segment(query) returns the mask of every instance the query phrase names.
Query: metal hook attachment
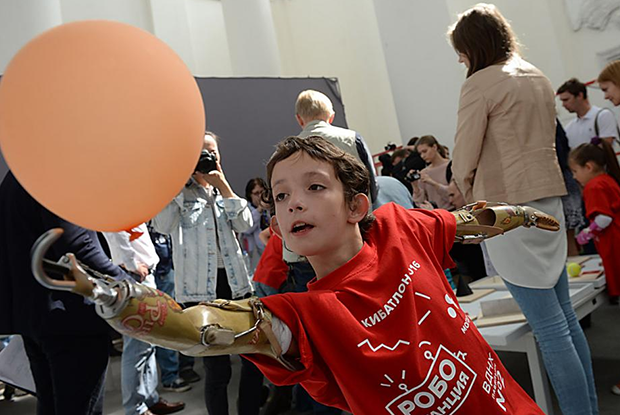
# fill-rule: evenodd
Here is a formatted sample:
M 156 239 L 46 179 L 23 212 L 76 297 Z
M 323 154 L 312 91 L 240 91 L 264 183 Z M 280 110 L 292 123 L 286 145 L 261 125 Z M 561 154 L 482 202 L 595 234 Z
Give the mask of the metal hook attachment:
M 58 262 L 49 261 L 45 256 L 50 247 L 63 235 L 63 228 L 54 228 L 46 232 L 38 238 L 31 250 L 31 267 L 36 280 L 43 286 L 52 290 L 73 292 L 88 298 L 99 304 L 108 306 L 115 303 L 118 296 L 117 284 L 109 277 L 80 263 L 72 253 L 65 254 Z M 48 273 L 59 274 L 63 279 L 61 280 L 51 278 Z
M 55 228 L 49 230 L 40 236 L 32 247 L 31 254 L 31 266 L 33 274 L 37 281 L 43 286 L 49 289 L 64 291 L 73 291 L 77 285 L 75 281 L 59 280 L 49 277 L 46 270 L 63 276 L 71 274 L 71 267 L 66 257 L 61 258 L 57 264 L 44 258 L 45 255 L 49 249 L 60 237 L 64 231 L 60 228 Z

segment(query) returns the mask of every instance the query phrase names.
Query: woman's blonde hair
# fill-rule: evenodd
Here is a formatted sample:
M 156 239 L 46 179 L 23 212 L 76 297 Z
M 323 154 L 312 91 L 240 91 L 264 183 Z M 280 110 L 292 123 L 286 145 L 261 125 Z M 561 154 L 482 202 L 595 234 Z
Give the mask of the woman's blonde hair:
M 597 82 L 613 82 L 616 86 L 620 87 L 620 60 L 609 62 L 600 73 L 598 77 Z

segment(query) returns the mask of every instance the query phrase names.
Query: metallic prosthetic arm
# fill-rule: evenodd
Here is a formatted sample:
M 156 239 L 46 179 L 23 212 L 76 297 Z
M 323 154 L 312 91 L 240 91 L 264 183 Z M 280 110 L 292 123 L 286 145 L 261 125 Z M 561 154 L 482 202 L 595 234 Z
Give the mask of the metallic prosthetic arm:
M 116 281 L 79 263 L 73 254 L 67 254 L 56 263 L 43 258 L 48 249 L 62 234 L 62 229 L 52 229 L 41 236 L 33 246 L 31 263 L 34 276 L 44 287 L 55 290 L 68 291 L 84 296 L 95 303 L 97 313 L 109 323 L 118 332 L 158 346 L 176 350 L 190 356 L 211 356 L 227 354 L 246 354 L 257 353 L 266 355 L 278 360 L 291 371 L 299 368 L 294 363 L 283 358 L 280 346 L 271 329 L 271 315 L 256 297 L 238 301 L 218 300 L 183 309 L 168 295 L 158 290 L 150 288 L 131 280 Z M 61 275 L 63 280 L 51 279 L 47 273 Z

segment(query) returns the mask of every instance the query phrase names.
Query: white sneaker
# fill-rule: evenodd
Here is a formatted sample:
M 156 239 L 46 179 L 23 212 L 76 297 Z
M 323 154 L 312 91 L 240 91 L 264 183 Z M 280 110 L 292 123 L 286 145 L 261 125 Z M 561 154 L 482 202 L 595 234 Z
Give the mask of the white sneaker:
M 616 395 L 620 395 L 620 383 L 613 386 L 612 385 L 611 392 Z

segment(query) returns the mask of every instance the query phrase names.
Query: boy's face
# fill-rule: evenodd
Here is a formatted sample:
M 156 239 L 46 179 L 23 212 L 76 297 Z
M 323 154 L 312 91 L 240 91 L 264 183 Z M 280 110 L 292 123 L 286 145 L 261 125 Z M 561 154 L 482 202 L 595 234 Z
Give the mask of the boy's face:
M 359 230 L 357 223 L 361 219 L 355 209 L 350 209 L 344 198 L 343 184 L 335 176 L 334 169 L 329 163 L 313 159 L 305 153 L 299 152 L 277 163 L 273 169 L 271 181 L 277 224 L 288 249 L 307 257 L 328 257 L 341 251 Z

